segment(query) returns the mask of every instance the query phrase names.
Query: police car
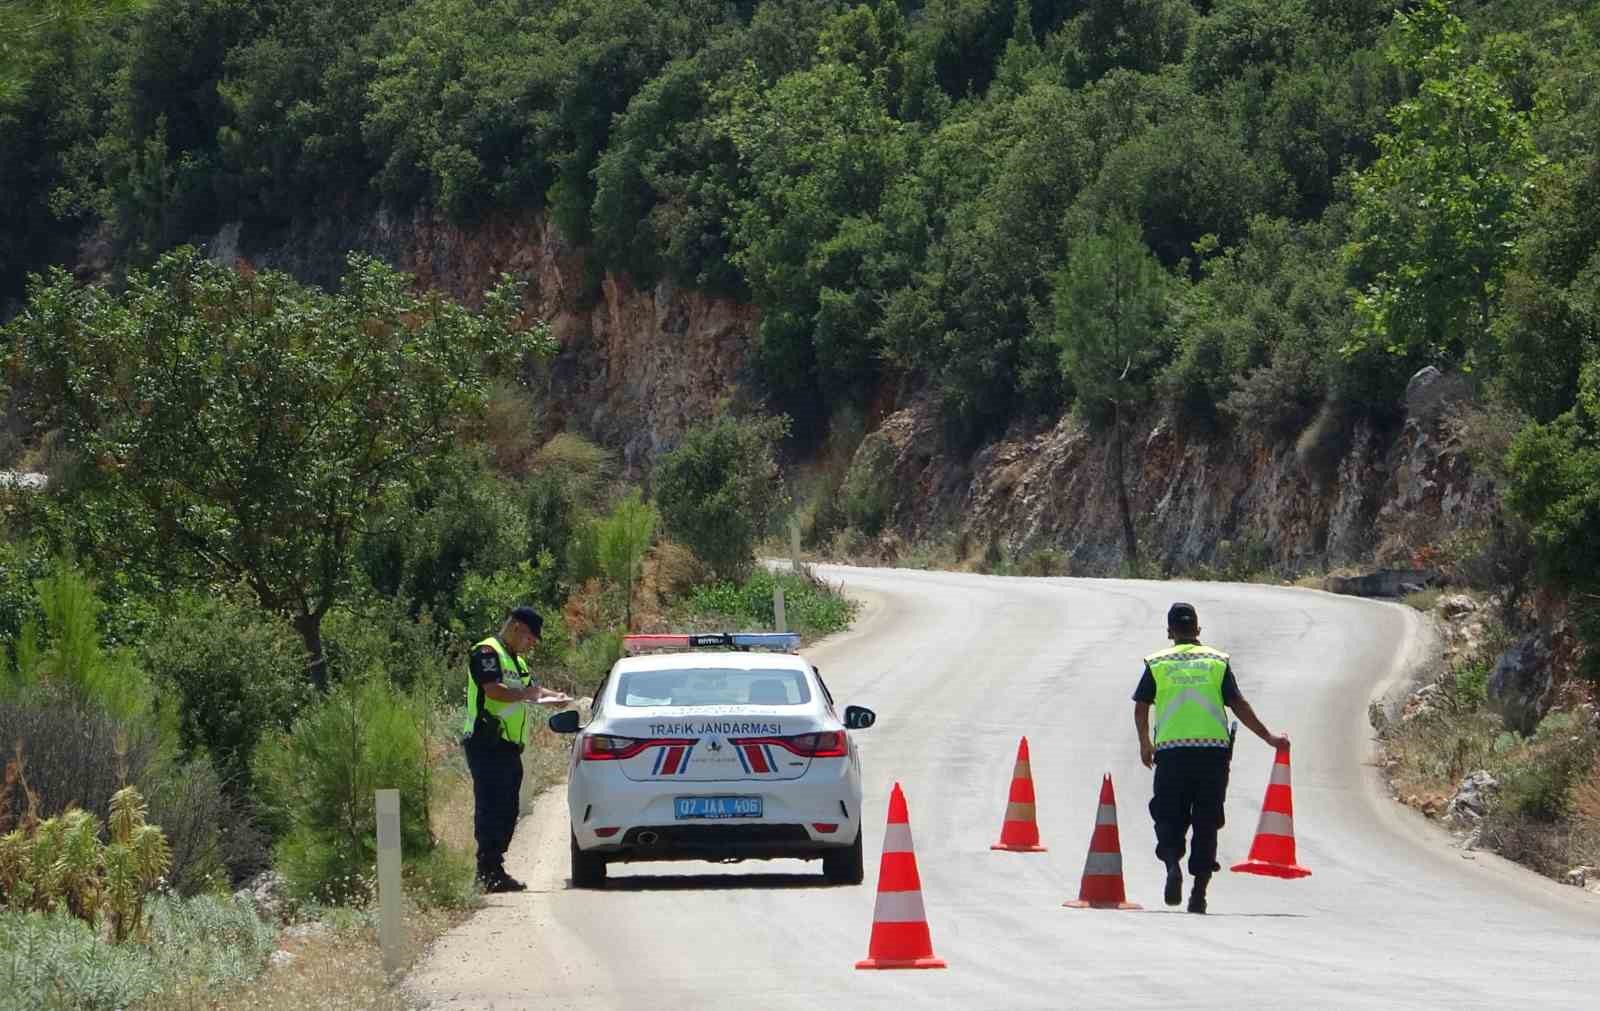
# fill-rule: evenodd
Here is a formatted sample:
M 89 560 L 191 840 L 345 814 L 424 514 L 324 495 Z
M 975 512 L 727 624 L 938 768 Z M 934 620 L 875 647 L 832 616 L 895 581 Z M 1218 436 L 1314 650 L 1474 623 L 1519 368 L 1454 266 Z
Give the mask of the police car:
M 792 633 L 625 636 L 626 656 L 617 661 L 594 696 L 591 720 L 580 729 L 578 712 L 569 710 L 549 718 L 553 731 L 576 734 L 569 771 L 568 801 L 571 824 L 571 878 L 576 887 L 600 887 L 610 863 L 671 860 L 822 859 L 824 879 L 835 884 L 859 884 L 863 878 L 860 759 L 848 731 L 871 727 L 876 717 L 869 709 L 850 705 L 840 714 L 818 671 L 797 654 L 800 637 Z

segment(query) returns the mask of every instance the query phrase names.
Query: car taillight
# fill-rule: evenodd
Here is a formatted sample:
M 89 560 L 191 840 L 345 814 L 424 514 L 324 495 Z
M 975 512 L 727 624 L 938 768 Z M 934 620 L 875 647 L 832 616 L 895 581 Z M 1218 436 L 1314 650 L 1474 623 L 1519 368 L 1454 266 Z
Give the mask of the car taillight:
M 581 758 L 590 761 L 623 760 L 633 757 L 650 748 L 677 745 L 692 745 L 697 742 L 691 739 L 640 739 L 604 734 L 590 734 L 582 738 Z
M 842 731 L 825 731 L 798 735 L 751 738 L 732 738 L 729 742 L 737 746 L 756 745 L 776 745 L 802 757 L 818 758 L 831 757 L 844 757 L 848 754 L 846 734 Z

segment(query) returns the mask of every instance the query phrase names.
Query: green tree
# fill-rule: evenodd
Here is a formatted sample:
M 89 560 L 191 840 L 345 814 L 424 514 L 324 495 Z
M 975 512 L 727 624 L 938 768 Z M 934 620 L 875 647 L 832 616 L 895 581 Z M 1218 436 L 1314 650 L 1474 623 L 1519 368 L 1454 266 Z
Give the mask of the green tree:
M 185 248 L 164 256 L 150 272 L 134 271 L 121 295 L 76 283 L 64 270 L 35 281 L 26 310 L 1 333 L 16 346 L 12 367 L 29 377 L 28 409 L 36 420 L 60 429 L 82 464 L 62 495 L 43 500 L 56 527 L 103 562 L 148 571 L 177 584 L 245 583 L 265 608 L 290 620 L 303 639 L 313 682 L 324 684 L 321 619 L 350 586 L 355 549 L 366 522 L 389 489 L 416 481 L 429 461 L 448 451 L 469 419 L 483 411 L 489 374 L 520 354 L 549 350 L 547 333 L 521 316 L 519 287 L 508 280 L 487 295 L 485 311 L 476 315 L 436 294 L 414 295 L 409 278 L 365 256 L 353 255 L 342 288 L 331 294 L 304 287 L 284 274 L 224 268 Z
M 1083 403 L 1092 410 L 1110 408 L 1114 439 L 1109 470 L 1122 523 L 1125 555 L 1131 565 L 1138 565 L 1138 547 L 1124 471 L 1126 418 L 1129 408 L 1143 396 L 1149 371 L 1160 355 L 1158 338 L 1174 282 L 1143 243 L 1136 225 L 1124 218 L 1113 219 L 1101 234 L 1083 237 L 1073 244 L 1066 266 L 1055 278 L 1055 339 L 1061 347 L 1061 367 Z
M 719 578 L 739 579 L 753 563 L 755 544 L 768 533 L 786 498 L 776 459 L 776 443 L 789 432 L 786 417 L 739 419 L 725 414 L 712 423 L 687 430 L 677 446 L 662 456 L 655 474 L 656 498 L 668 531 L 705 561 Z
M 149 0 L 0 0 L 0 100 L 17 88 L 33 62 L 32 48 L 46 33 L 76 33 L 104 21 L 139 10 L 148 4 Z
M 1510 40 L 1490 38 L 1481 57 L 1472 55 L 1466 27 L 1443 0 L 1426 0 L 1414 12 L 1397 12 L 1391 59 L 1421 79 L 1415 96 L 1390 110 L 1393 132 L 1378 136 L 1378 161 L 1355 177 L 1355 238 L 1344 254 L 1361 288 L 1354 296 L 1361 327 L 1346 349 L 1355 354 L 1373 344 L 1395 352 L 1417 352 L 1444 361 L 1469 360 L 1489 329 L 1492 307 L 1541 160 L 1535 148 L 1527 115 L 1518 109 L 1508 82 L 1515 60 Z
M 644 556 L 653 541 L 659 517 L 655 507 L 642 501 L 639 491 L 635 489 L 618 502 L 607 516 L 597 522 L 596 545 L 599 564 L 608 579 L 624 598 L 624 626 L 631 629 L 631 607 L 634 591 L 641 572 Z

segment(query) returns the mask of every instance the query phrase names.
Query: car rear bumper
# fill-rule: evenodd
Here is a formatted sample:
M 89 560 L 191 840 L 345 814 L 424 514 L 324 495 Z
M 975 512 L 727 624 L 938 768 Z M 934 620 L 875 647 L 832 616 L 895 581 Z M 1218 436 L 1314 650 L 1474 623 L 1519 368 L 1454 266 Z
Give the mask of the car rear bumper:
M 568 797 L 573 837 L 584 852 L 603 853 L 618 861 L 814 858 L 829 850 L 852 845 L 860 829 L 860 783 L 849 760 L 815 760 L 804 779 L 783 781 L 636 782 L 621 776 L 612 763 L 578 763 L 569 785 Z M 679 820 L 674 817 L 676 796 L 760 796 L 764 816 L 751 819 Z
M 844 838 L 844 826 L 834 834 L 843 837 L 838 840 L 819 838 L 804 825 L 765 823 L 741 824 L 677 824 L 641 826 L 627 830 L 618 843 L 597 845 L 588 851 L 604 853 L 621 862 L 688 860 L 818 858 L 829 850 L 848 847 L 855 839 L 854 829 Z

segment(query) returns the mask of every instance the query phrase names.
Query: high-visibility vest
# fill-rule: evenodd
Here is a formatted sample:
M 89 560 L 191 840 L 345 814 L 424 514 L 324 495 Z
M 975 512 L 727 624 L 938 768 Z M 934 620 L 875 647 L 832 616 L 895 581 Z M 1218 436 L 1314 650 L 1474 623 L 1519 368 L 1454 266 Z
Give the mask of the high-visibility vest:
M 527 705 L 522 702 L 502 702 L 488 697 L 474 679 L 469 663 L 467 679 L 467 710 L 463 730 L 464 737 L 472 735 L 479 716 L 479 699 L 482 698 L 483 711 L 498 722 L 501 738 L 520 747 L 526 744 L 527 720 Z M 498 655 L 502 673 L 500 683 L 509 688 L 520 689 L 533 683 L 532 675 L 523 659 L 519 656 L 513 659 L 496 637 L 491 636 L 474 645 L 474 651 L 485 645 L 491 646 Z
M 1181 643 L 1147 657 L 1145 662 L 1156 684 L 1154 749 L 1190 746 L 1227 746 L 1229 739 L 1222 684 L 1229 667 L 1229 658 L 1226 653 L 1195 643 Z

